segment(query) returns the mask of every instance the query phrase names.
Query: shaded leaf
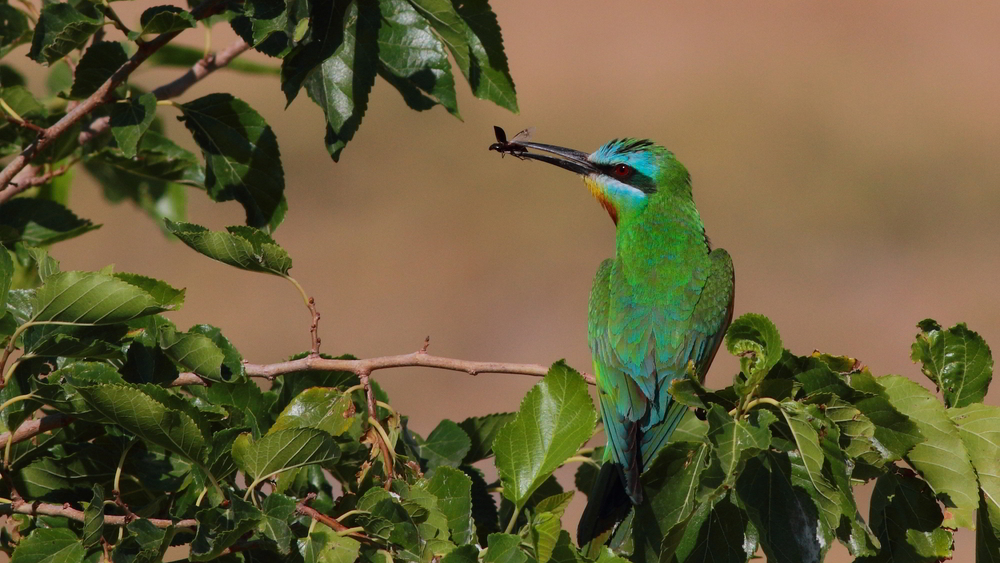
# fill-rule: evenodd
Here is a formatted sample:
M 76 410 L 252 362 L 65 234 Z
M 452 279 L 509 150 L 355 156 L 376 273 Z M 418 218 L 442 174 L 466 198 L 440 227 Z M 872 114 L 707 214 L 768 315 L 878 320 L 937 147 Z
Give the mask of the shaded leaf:
M 0 5 L 0 60 L 4 57 L 14 48 L 30 39 L 32 34 L 32 29 L 26 16 L 20 11 L 6 3 Z M 0 86 L 7 86 L 14 85 L 11 80 L 2 80 Z
M 135 386 L 123 384 L 100 384 L 96 385 L 77 387 L 76 391 L 94 412 L 100 414 L 103 419 L 127 430 L 142 439 L 179 454 L 194 462 L 200 462 L 206 446 L 205 438 L 195 421 L 187 413 L 169 408 Z
M 90 46 L 81 58 L 74 73 L 74 81 L 69 95 L 70 99 L 83 99 L 88 97 L 98 90 L 118 69 L 128 61 L 128 57 L 122 45 L 117 42 L 101 41 Z
M 239 227 L 228 227 L 227 232 L 211 231 L 201 226 L 188 223 L 175 223 L 168 220 L 166 224 L 168 230 L 193 249 L 215 260 L 246 270 L 285 276 L 292 265 L 292 261 L 285 250 L 281 247 L 265 232 L 254 229 Z
M 190 561 L 206 561 L 214 559 L 248 532 L 256 528 L 260 522 L 262 515 L 258 509 L 237 496 L 229 498 L 230 503 L 227 509 L 214 507 L 201 510 L 196 516 L 198 526 L 196 534 L 191 543 L 190 556 Z
M 221 202 L 235 199 L 245 208 L 248 225 L 273 231 L 282 222 L 287 206 L 284 197 L 284 174 L 276 138 L 272 129 L 261 116 L 246 103 L 226 93 L 214 93 L 178 106 L 184 114 L 181 118 L 202 151 L 206 164 L 205 187 L 213 200 Z
M 577 373 L 560 361 L 553 365 L 543 380 L 532 388 L 525 397 L 515 418 L 497 432 L 494 444 L 497 471 L 503 484 L 503 495 L 520 507 L 552 472 L 571 456 L 590 438 L 596 423 L 596 414 L 585 382 Z
M 736 490 L 754 526 L 759 534 L 759 541 L 769 561 L 776 563 L 812 563 L 822 561 L 829 546 L 830 537 L 822 531 L 817 510 L 806 491 L 793 486 L 791 474 L 792 470 L 787 454 L 770 451 L 748 461 L 737 482 Z
M 770 446 L 771 433 L 766 425 L 755 425 L 751 421 L 737 420 L 733 419 L 724 408 L 713 404 L 708 413 L 709 430 L 707 436 L 715 447 L 713 452 L 720 460 L 727 482 L 731 482 L 737 477 L 745 462 Z
M 232 377 L 223 377 L 222 368 L 224 357 L 222 350 L 208 337 L 202 334 L 188 332 L 183 334 L 170 327 L 164 327 L 160 332 L 160 347 L 168 357 L 187 370 L 193 372 L 206 379 L 213 381 L 224 381 Z
M 127 524 L 128 535 L 115 546 L 112 556 L 113 562 L 138 563 L 150 563 L 161 561 L 170 543 L 170 539 L 173 535 L 172 531 L 168 534 L 166 530 L 155 527 L 148 519 L 138 519 Z
M 894 406 L 913 421 L 927 440 L 912 447 L 906 457 L 910 463 L 930 485 L 939 500 L 947 507 L 950 515 L 945 522 L 946 527 L 974 527 L 974 511 L 978 505 L 978 491 L 976 474 L 958 430 L 937 398 L 917 383 L 899 375 L 886 375 L 878 380 L 886 390 Z
M 458 424 L 468 436 L 471 444 L 469 449 L 461 463 L 470 464 L 480 460 L 490 458 L 493 454 L 492 447 L 497 431 L 514 418 L 515 413 L 496 413 L 479 417 L 469 417 Z
M 103 534 L 104 518 L 104 488 L 99 484 L 95 484 L 93 488 L 93 495 L 91 500 L 84 511 L 84 516 L 82 536 L 81 540 L 83 547 L 89 548 L 97 544 L 100 540 Z
M 33 35 L 31 49 L 27 55 L 37 62 L 50 64 L 76 49 L 83 47 L 90 38 L 104 23 L 104 18 L 91 3 L 80 3 L 75 6 L 67 3 L 51 3 L 43 7 Z
M 156 109 L 156 97 L 152 94 L 147 93 L 112 104 L 110 110 L 110 120 L 111 130 L 118 146 L 126 158 L 132 158 L 137 155 L 139 139 L 152 123 L 155 117 Z
M 471 446 L 469 436 L 454 422 L 446 419 L 441 421 L 421 444 L 419 448 L 420 457 L 426 460 L 427 473 L 431 474 L 439 466 L 459 467 Z
M 705 503 L 700 505 L 685 529 L 684 537 L 675 549 L 676 560 L 688 563 L 726 563 L 745 563 L 754 553 L 757 547 L 755 532 L 750 524 L 747 514 L 733 503 L 729 494 L 714 503 Z M 674 558 L 663 558 L 668 554 L 661 551 L 659 561 L 669 563 Z
M 934 320 L 926 319 L 919 324 L 921 331 L 911 349 L 911 360 L 922 363 L 922 370 L 937 386 L 943 395 L 946 405 L 950 407 L 962 407 L 982 401 L 985 396 L 992 377 L 993 360 L 989 347 L 977 333 L 968 329 L 964 323 L 960 323 L 945 331 Z
M 890 562 L 895 563 L 929 563 L 951 558 L 952 533 L 940 526 L 943 520 L 941 510 L 929 486 L 909 471 L 896 469 L 880 477 L 876 483 L 871 500 L 871 525 L 883 547 L 877 555 L 857 559 L 858 563 Z
M 15 242 L 20 242 L 28 246 L 41 247 L 78 236 L 100 227 L 88 220 L 79 218 L 72 212 L 62 205 L 53 201 L 35 198 L 15 198 L 5 203 L 0 209 L 0 239 L 7 247 L 13 247 Z
M 268 538 L 275 542 L 280 553 L 286 555 L 290 553 L 293 536 L 289 524 L 296 518 L 297 499 L 277 493 L 270 493 L 261 504 L 262 516 L 257 530 Z

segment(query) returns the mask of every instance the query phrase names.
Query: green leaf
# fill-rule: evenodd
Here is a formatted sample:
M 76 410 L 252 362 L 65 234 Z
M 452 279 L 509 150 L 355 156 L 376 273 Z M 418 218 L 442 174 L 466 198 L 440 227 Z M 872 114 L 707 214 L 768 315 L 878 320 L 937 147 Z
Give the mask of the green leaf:
M 160 347 L 168 357 L 187 370 L 195 373 L 211 381 L 225 381 L 232 377 L 223 377 L 222 368 L 224 357 L 222 350 L 207 336 L 196 333 L 182 333 L 175 330 L 171 327 L 164 327 L 160 332 Z
M 748 518 L 747 514 L 733 503 L 729 494 L 714 503 L 703 503 L 685 529 L 684 536 L 675 550 L 676 560 L 688 563 L 746 563 L 756 550 L 757 542 Z M 664 558 L 665 553 L 660 552 L 660 561 L 669 563 L 673 558 Z
M 35 264 L 39 279 L 43 282 L 50 276 L 59 273 L 60 270 L 58 261 L 51 257 L 45 249 L 41 248 L 26 246 L 18 242 L 16 251 L 20 260 L 25 253 Z
M 152 94 L 146 93 L 119 102 L 111 105 L 110 112 L 110 122 L 112 134 L 125 157 L 133 158 L 137 155 L 139 139 L 152 123 L 156 113 L 156 97 Z
M 496 433 L 494 444 L 497 471 L 503 486 L 503 495 L 520 508 L 542 482 L 589 439 L 596 425 L 596 414 L 584 379 L 564 363 L 560 362 L 553 365 L 543 380 L 532 388 L 525 397 L 515 418 Z
M 910 472 L 897 469 L 879 478 L 873 491 L 870 508 L 872 526 L 882 546 L 881 551 L 875 556 L 856 559 L 858 563 L 890 562 L 895 563 L 929 563 L 951 559 L 952 535 L 950 531 L 940 527 L 943 520 L 941 510 L 929 485 Z
M 130 33 L 130 39 L 134 40 L 145 35 L 173 32 L 195 27 L 197 23 L 191 13 L 177 6 L 164 5 L 156 6 L 144 10 L 140 18 L 141 31 Z
M 95 484 L 93 488 L 93 496 L 90 502 L 84 511 L 84 516 L 82 538 L 82 547 L 89 548 L 97 544 L 100 540 L 103 534 L 104 518 L 104 488 L 99 484 Z
M 183 297 L 183 290 L 177 290 L 160 281 L 133 275 L 111 275 L 93 272 L 80 272 L 72 271 L 58 273 L 48 278 L 44 284 L 36 290 L 33 302 L 34 321 L 53 321 L 95 325 L 120 323 L 140 317 L 178 308 Z
M 462 471 L 472 480 L 471 496 L 472 504 L 472 516 L 477 534 L 478 544 L 486 545 L 489 534 L 500 531 L 499 522 L 499 516 L 495 498 L 489 491 L 489 487 L 485 480 L 482 472 L 477 468 L 470 466 L 461 466 Z
M 34 198 L 15 198 L 5 203 L 0 209 L 0 242 L 11 248 L 17 241 L 29 246 L 41 247 L 78 236 L 100 227 L 88 220 L 79 218 L 64 206 L 52 201 Z
M 702 491 L 703 475 L 710 459 L 711 448 L 707 443 L 695 444 L 670 441 L 655 457 L 649 468 L 642 475 L 643 490 L 646 500 L 635 508 L 635 517 L 633 521 L 634 555 L 637 561 L 652 561 L 657 559 L 664 537 L 671 528 L 687 520 L 698 505 Z
M 528 560 L 526 554 L 520 550 L 520 537 L 515 535 L 495 533 L 490 535 L 488 539 L 488 548 L 484 558 L 484 563 L 524 563 Z
M 950 407 L 962 407 L 982 402 L 987 392 L 992 377 L 993 361 L 990 349 L 980 335 L 968 329 L 964 323 L 960 323 L 945 331 L 933 320 L 927 319 L 919 324 L 921 331 L 911 349 L 911 360 L 922 363 L 922 370 L 937 386 L 942 393 L 946 405 Z
M 959 430 L 949 417 L 947 411 L 934 395 L 915 382 L 899 375 L 887 375 L 878 379 L 895 407 L 915 423 L 926 440 L 914 446 L 905 457 L 930 485 L 939 500 L 948 508 L 950 515 L 945 522 L 945 527 L 974 527 L 975 517 L 974 512 L 978 505 L 978 490 L 976 476 L 969 454 L 959 434 Z
M 270 433 L 282 430 L 296 428 L 315 428 L 325 431 L 333 436 L 339 436 L 347 432 L 353 424 L 354 418 L 346 415 L 353 409 L 353 402 L 350 396 L 335 388 L 314 387 L 307 389 L 296 396 L 285 408 L 268 431 Z
M 22 12 L 6 3 L 0 5 L 0 60 L 4 57 L 14 48 L 30 39 L 32 34 L 32 30 L 28 20 Z M 2 86 L 8 86 L 7 81 L 3 81 Z
M 459 116 L 456 96 L 454 79 L 451 73 L 449 60 L 442 43 L 434 34 L 430 25 L 410 4 L 403 0 L 387 0 L 380 3 L 383 20 L 378 37 L 379 74 L 400 91 L 409 107 L 419 111 L 429 108 L 439 103 L 455 116 Z
M 380 23 L 379 5 L 373 2 L 362 2 L 354 1 L 347 6 L 346 12 L 331 14 L 332 19 L 328 25 L 342 28 L 342 38 L 334 52 L 305 77 L 304 84 L 311 99 L 323 109 L 327 122 L 325 141 L 328 151 L 335 161 L 339 160 L 340 153 L 356 132 L 367 108 L 369 94 L 375 80 L 378 56 L 377 42 Z M 284 81 L 283 87 L 290 102 L 298 88 L 292 81 Z M 283 79 L 286 75 L 286 66 L 294 56 L 294 51 L 283 63 Z M 339 6 L 331 9 L 339 10 Z
M 893 461 L 905 455 L 917 444 L 925 440 L 916 424 L 903 414 L 891 403 L 885 390 L 870 373 L 863 371 L 851 375 L 850 384 L 859 394 L 852 399 L 853 405 L 875 425 L 874 437 L 880 445 L 880 451 L 887 461 Z
M 289 524 L 294 521 L 297 516 L 297 502 L 295 498 L 276 493 L 271 493 L 261 502 L 262 517 L 257 531 L 275 542 L 280 553 L 286 555 L 290 553 L 293 536 Z
M 187 413 L 169 408 L 135 386 L 123 384 L 99 384 L 90 386 L 79 386 L 76 390 L 89 407 L 107 421 L 115 424 L 149 442 L 181 455 L 197 463 L 201 461 L 206 447 L 205 438 L 195 421 Z
M 199 334 L 207 337 L 223 352 L 222 376 L 223 380 L 231 381 L 245 380 L 246 376 L 242 355 L 222 333 L 220 329 L 211 325 L 205 324 L 202 324 L 191 327 L 188 332 L 192 334 Z
M 235 199 L 245 208 L 248 225 L 273 231 L 281 222 L 287 207 L 284 197 L 284 174 L 276 138 L 272 129 L 261 116 L 246 103 L 226 93 L 214 93 L 178 106 L 183 113 L 181 119 L 193 135 L 195 141 L 201 149 L 206 163 L 205 187 L 213 200 L 221 202 Z
M 337 534 L 325 526 L 316 526 L 307 538 L 299 538 L 298 543 L 299 552 L 305 563 L 353 563 L 357 560 L 361 544 L 355 539 Z
M 469 437 L 471 444 L 468 452 L 462 461 L 463 464 L 471 464 L 493 456 L 492 447 L 497 431 L 513 419 L 516 413 L 495 413 L 480 417 L 471 417 L 462 421 L 459 425 Z
M 478 563 L 479 549 L 474 545 L 463 545 L 452 551 L 446 555 L 441 559 L 441 563 Z
M 101 41 L 90 46 L 79 61 L 74 74 L 74 82 L 69 95 L 71 99 L 83 99 L 88 97 L 98 90 L 118 69 L 128 61 L 128 57 L 121 43 L 115 42 Z
M 199 387 L 187 390 L 191 393 L 215 405 L 224 406 L 229 410 L 233 425 L 238 426 L 246 425 L 250 427 L 254 436 L 260 436 L 266 431 L 271 422 L 270 410 L 276 399 L 274 392 L 263 392 L 257 384 L 248 379 L 244 379 L 231 382 L 214 382 L 209 388 Z
M 194 250 L 213 259 L 245 270 L 286 276 L 293 263 L 285 250 L 263 231 L 244 227 L 228 227 L 227 232 L 211 231 L 201 226 L 188 223 L 175 223 L 168 220 L 165 225 L 169 231 Z
M 471 443 L 468 435 L 454 422 L 446 419 L 441 421 L 420 446 L 419 451 L 421 457 L 426 461 L 427 473 L 431 475 L 438 466 L 459 467 L 470 448 Z
M 737 481 L 736 491 L 759 535 L 759 541 L 769 561 L 775 563 L 817 563 L 822 561 L 829 546 L 830 538 L 822 531 L 816 507 L 807 492 L 793 485 L 791 474 L 792 470 L 787 454 L 769 451 L 749 460 L 744 470 Z
M 225 510 L 218 508 L 207 508 L 199 511 L 196 517 L 199 525 L 195 536 L 191 543 L 190 556 L 190 561 L 208 561 L 216 558 L 227 548 L 234 544 L 245 534 L 256 528 L 260 522 L 262 515 L 258 509 L 236 496 L 229 498 L 230 504 Z
M 973 466 L 978 476 L 979 487 L 988 511 L 990 521 L 1000 531 L 1000 426 L 997 422 L 1000 418 L 1000 407 L 977 404 L 973 404 L 963 408 L 947 410 L 948 415 L 958 428 L 960 437 L 968 452 Z
M 448 520 L 448 525 L 453 540 L 458 545 L 476 543 L 476 529 L 472 515 L 472 501 L 471 496 L 472 480 L 461 470 L 441 465 L 435 472 L 426 489 L 437 498 L 437 504 L 441 511 Z
M 20 540 L 10 559 L 10 563 L 82 563 L 87 552 L 74 532 L 65 528 L 36 528 Z
M 310 428 L 292 428 L 269 433 L 255 442 L 249 433 L 243 434 L 233 443 L 232 450 L 233 459 L 241 470 L 256 481 L 291 468 L 317 463 L 335 461 L 339 456 L 339 448 L 328 433 L 321 430 Z
M 715 447 L 714 454 L 718 456 L 727 482 L 733 482 L 738 475 L 747 460 L 770 447 L 771 435 L 767 425 L 755 425 L 751 421 L 737 420 L 733 419 L 724 408 L 718 405 L 712 405 L 708 412 L 709 429 L 707 436 Z
M 980 504 L 977 513 L 976 540 L 976 563 L 995 563 L 1000 561 L 1000 521 L 994 519 L 995 511 L 991 513 L 985 494 L 981 492 Z
M 122 541 L 115 545 L 112 555 L 112 561 L 119 561 L 141 563 L 154 563 L 162 560 L 173 536 L 173 532 L 155 527 L 149 520 L 140 518 L 128 524 L 126 528 L 129 533 Z
M 27 55 L 38 63 L 50 64 L 66 55 L 75 49 L 82 48 L 90 38 L 104 24 L 104 18 L 93 4 L 85 3 L 74 5 L 63 3 L 51 3 L 43 7 L 33 35 L 31 49 Z
M 165 185 L 163 181 L 175 182 L 197 187 L 203 187 L 205 179 L 203 170 L 194 154 L 177 145 L 161 134 L 153 130 L 147 130 L 139 139 L 136 158 L 128 158 L 122 149 L 106 147 L 95 153 L 85 162 L 88 170 L 104 185 L 106 198 L 116 202 L 130 196 L 138 203 L 144 203 L 129 190 L 137 190 L 137 186 L 126 189 L 113 184 L 125 182 L 131 184 L 137 184 L 144 181 L 149 185 L 146 190 L 150 192 L 162 191 Z M 156 193 L 150 193 L 146 197 L 157 200 Z
M 781 359 L 783 351 L 782 341 L 775 325 L 765 316 L 748 312 L 732 322 L 725 336 L 725 344 L 730 354 L 740 357 L 741 371 L 747 378 L 746 386 L 750 389 L 754 388 Z
M 200 49 L 168 43 L 159 49 L 146 60 L 147 65 L 187 68 L 191 67 L 204 57 L 204 51 Z M 229 62 L 225 69 L 251 74 L 275 75 L 280 74 L 280 68 L 275 66 L 262 64 L 240 58 L 236 58 Z
M 451 52 L 476 97 L 491 101 L 504 108 L 516 113 L 518 109 L 515 90 L 503 48 L 501 32 L 495 16 L 486 0 L 476 0 L 459 4 L 446 0 L 416 0 L 412 3 L 432 25 Z
M 14 270 L 14 264 L 10 254 L 3 249 L 0 249 L 0 311 L 6 311 L 8 295 L 13 280 Z
M 121 341 L 128 329 L 123 325 L 81 326 L 49 325 L 44 324 L 30 327 L 23 334 L 24 351 L 31 356 L 91 359 L 113 359 L 120 360 L 124 358 Z

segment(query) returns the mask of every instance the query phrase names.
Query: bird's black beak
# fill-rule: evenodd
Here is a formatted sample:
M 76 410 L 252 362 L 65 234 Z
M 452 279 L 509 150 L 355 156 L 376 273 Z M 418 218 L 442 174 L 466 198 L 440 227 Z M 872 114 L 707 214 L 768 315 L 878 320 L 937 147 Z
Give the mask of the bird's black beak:
M 588 154 L 577 150 L 540 143 L 532 143 L 521 141 L 516 143 L 527 148 L 548 153 L 555 156 L 525 152 L 518 155 L 522 158 L 528 158 L 548 163 L 577 174 L 587 176 L 599 170 L 587 159 Z
M 586 176 L 599 171 L 588 159 L 589 154 L 576 150 L 552 145 L 520 141 L 514 144 L 530 149 L 549 153 L 553 156 L 528 152 L 512 153 L 522 158 L 529 158 L 554 165 L 574 173 Z

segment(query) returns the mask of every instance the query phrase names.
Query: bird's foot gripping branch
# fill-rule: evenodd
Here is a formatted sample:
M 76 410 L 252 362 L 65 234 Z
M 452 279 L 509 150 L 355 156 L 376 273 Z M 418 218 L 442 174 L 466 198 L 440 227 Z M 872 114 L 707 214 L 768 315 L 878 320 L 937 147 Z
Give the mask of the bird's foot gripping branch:
M 18 558 L 82 561 L 91 553 L 159 559 L 169 545 L 187 545 L 192 560 L 286 557 L 304 561 L 591 561 L 746 561 L 760 549 L 772 561 L 821 561 L 836 540 L 863 561 L 944 559 L 950 556 L 954 529 L 976 527 L 978 549 L 1000 546 L 1000 486 L 993 477 L 1000 454 L 1000 409 L 982 404 L 994 367 L 988 346 L 963 324 L 947 329 L 923 320 L 911 353 L 940 393 L 899 375 L 876 376 L 852 358 L 815 353 L 801 357 L 784 350 L 776 327 L 763 316 L 747 314 L 733 322 L 724 340 L 729 353 L 739 356 L 741 368 L 729 387 L 711 391 L 691 377 L 672 382 L 673 399 L 705 416 L 687 416 L 641 477 L 645 500 L 583 549 L 572 541 L 566 509 L 574 494 L 552 476 L 559 467 L 576 464 L 575 488 L 588 494 L 604 460 L 603 448 L 587 447 L 599 420 L 585 378 L 561 362 L 549 367 L 464 361 L 433 356 L 425 352 L 371 359 L 329 358 L 312 351 L 275 365 L 248 364 L 218 329 L 203 324 L 181 331 L 160 314 L 179 306 L 184 293 L 159 280 L 115 272 L 62 272 L 53 259 L 38 253 L 42 282 L 36 290 L 5 290 L 5 381 L 0 396 L 4 450 L 1 511 L 15 520 L 19 542 L 3 531 L 0 547 Z M 543 376 L 516 411 L 442 422 L 424 438 L 413 432 L 369 374 L 402 365 Z M 291 262 L 284 250 L 264 232 L 242 227 L 219 233 L 188 224 L 169 224 L 169 229 L 196 251 L 240 268 L 287 277 Z M 870 515 L 859 515 L 852 487 L 875 480 Z M 14 268 L 0 253 L 0 281 L 10 281 Z M 272 380 L 266 392 L 252 382 L 253 375 Z

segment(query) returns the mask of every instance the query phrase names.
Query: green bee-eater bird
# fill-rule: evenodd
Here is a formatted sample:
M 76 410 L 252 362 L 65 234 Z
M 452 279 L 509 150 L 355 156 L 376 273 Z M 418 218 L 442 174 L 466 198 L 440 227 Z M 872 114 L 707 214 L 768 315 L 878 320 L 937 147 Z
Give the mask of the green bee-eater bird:
M 650 141 L 627 138 L 610 141 L 591 154 L 561 147 L 517 140 L 507 142 L 501 130 L 497 130 L 498 143 L 489 148 L 525 159 L 542 161 L 582 175 L 588 188 L 616 223 L 616 255 L 600 264 L 590 293 L 588 338 L 592 355 L 607 446 L 602 467 L 577 531 L 581 547 L 618 524 L 631 504 L 640 504 L 644 498 L 639 476 L 663 446 L 687 410 L 685 406 L 672 401 L 668 388 L 672 380 L 684 377 L 690 363 L 702 379 L 712 361 L 733 315 L 734 271 L 730 256 L 723 248 L 712 249 L 692 196 L 690 174 L 670 151 Z

